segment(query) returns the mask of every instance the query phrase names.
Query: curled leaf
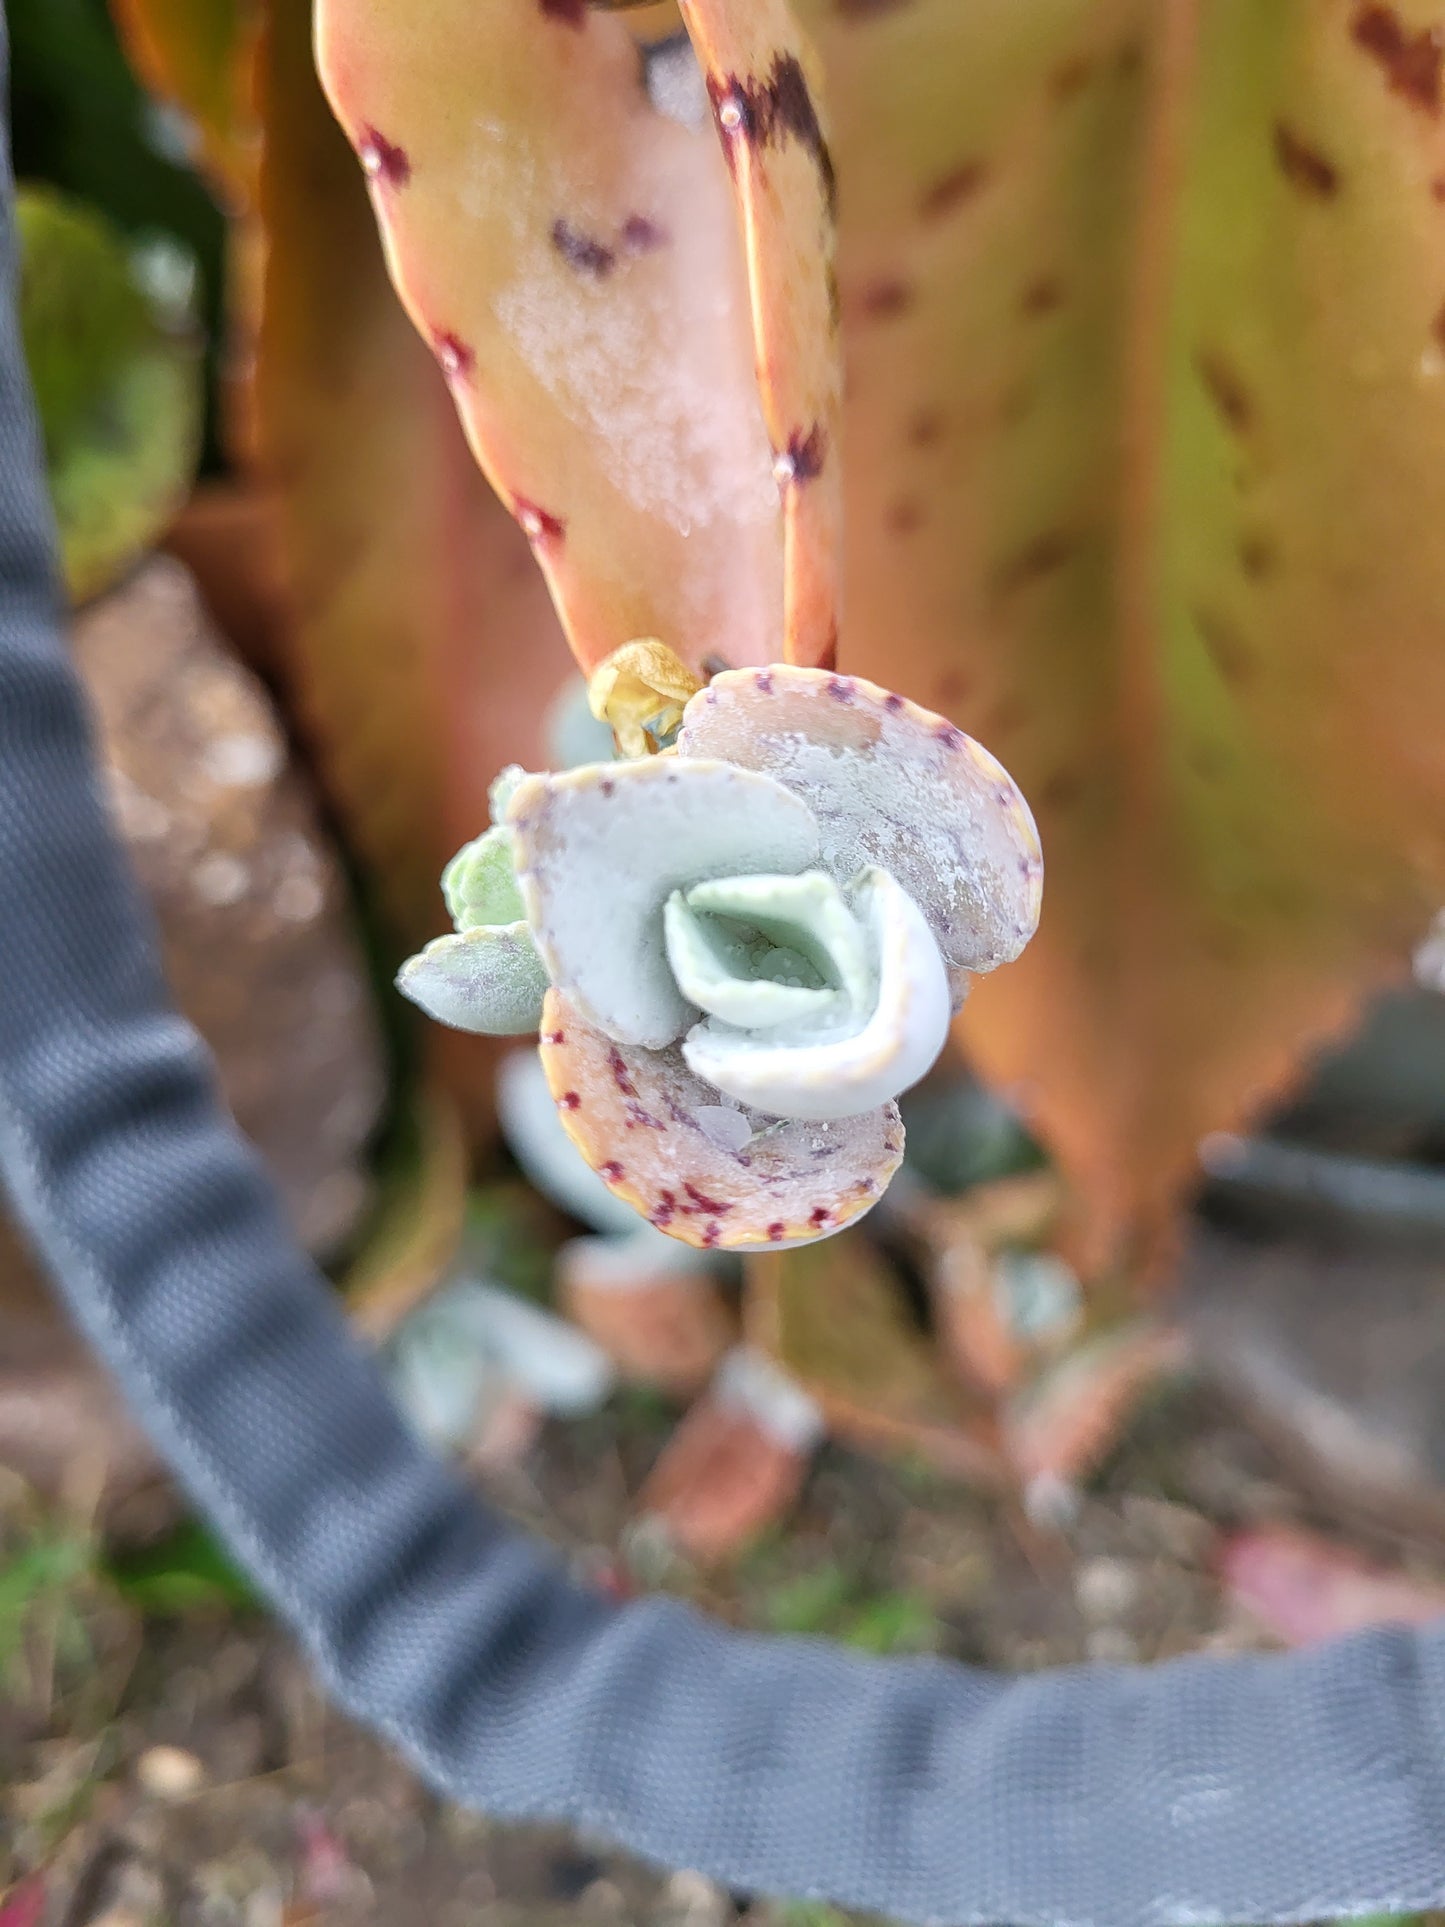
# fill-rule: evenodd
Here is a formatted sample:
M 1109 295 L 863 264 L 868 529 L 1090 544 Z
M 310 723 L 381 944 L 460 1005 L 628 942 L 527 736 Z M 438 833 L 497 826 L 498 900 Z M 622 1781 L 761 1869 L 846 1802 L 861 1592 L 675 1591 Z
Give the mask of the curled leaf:
M 713 1086 L 760 1112 L 803 1119 L 845 1118 L 887 1101 L 917 1082 L 935 1062 L 947 1037 L 951 1014 L 949 984 L 939 950 L 919 908 L 885 870 L 867 869 L 852 892 L 851 912 L 864 954 L 867 998 L 860 1008 L 841 987 L 833 993 L 842 1006 L 797 1017 L 779 1032 L 739 1030 L 734 1023 L 705 1022 L 690 1032 L 682 1048 L 689 1067 Z M 744 980 L 741 988 L 761 989 L 757 980 Z
M 663 905 L 676 888 L 735 870 L 801 871 L 817 856 L 817 832 L 807 808 L 778 783 L 721 762 L 683 769 L 670 758 L 583 769 L 551 777 L 532 777 L 514 792 L 508 811 L 522 892 L 537 947 L 554 983 L 562 984 L 586 1018 L 618 1042 L 659 1048 L 680 1036 L 692 1014 L 669 969 L 663 941 Z
M 887 869 L 925 913 L 945 960 L 966 971 L 985 971 L 1018 955 L 1038 924 L 1043 869 L 1037 834 L 1024 797 L 996 759 L 946 719 L 863 680 L 800 667 L 724 672 L 689 703 L 677 746 L 680 759 L 719 758 L 771 776 L 806 802 L 819 826 L 824 863 L 844 879 L 873 864 Z
M 821 1237 L 862 1215 L 878 1199 L 902 1158 L 902 1130 L 896 1106 L 886 1103 L 864 1114 L 827 1123 L 781 1122 L 743 1114 L 750 1135 L 740 1143 L 719 1133 L 712 1114 L 719 1109 L 717 1092 L 688 1069 L 679 1051 L 622 1046 L 585 1021 L 579 1008 L 555 988 L 548 992 L 542 1020 L 541 1055 L 548 1084 L 569 1136 L 609 1187 L 658 1229 L 690 1245 L 721 1250 L 773 1249 Z
M 673 894 L 665 908 L 664 929 L 669 961 L 682 993 L 705 1012 L 731 1026 L 758 1030 L 841 1015 L 867 1006 L 874 988 L 866 939 L 837 882 L 825 873 L 813 870 L 796 876 L 746 876 L 713 880 Z

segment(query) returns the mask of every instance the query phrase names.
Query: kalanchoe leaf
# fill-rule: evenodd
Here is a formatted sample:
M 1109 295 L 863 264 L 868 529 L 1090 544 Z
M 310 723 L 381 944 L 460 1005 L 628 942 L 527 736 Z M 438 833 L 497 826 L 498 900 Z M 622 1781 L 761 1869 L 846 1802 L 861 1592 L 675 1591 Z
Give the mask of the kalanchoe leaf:
M 495 825 L 460 850 L 448 866 L 441 881 L 446 904 L 458 933 L 482 927 L 525 922 L 525 910 L 515 875 L 510 831 L 504 826 Z
M 728 1149 L 706 1130 L 698 1112 L 718 1108 L 717 1092 L 690 1072 L 677 1049 L 658 1051 L 619 1045 L 585 1021 L 579 1008 L 557 989 L 551 989 L 543 1009 L 541 1059 L 561 1120 L 584 1157 L 614 1192 L 669 1235 L 705 1249 L 776 1249 L 817 1239 L 856 1219 L 877 1200 L 902 1159 L 903 1133 L 896 1106 L 887 1103 L 857 1117 L 821 1124 L 753 1118 L 754 1134 L 742 1150 Z
M 529 1034 L 537 1029 L 548 978 L 525 921 L 493 926 L 481 926 L 436 939 L 404 963 L 397 977 L 397 988 L 435 1020 L 456 1029 L 494 1036 Z
M 866 942 L 837 882 L 823 871 L 811 871 L 799 876 L 775 877 L 755 875 L 723 879 L 695 886 L 685 894 L 692 911 L 733 920 L 771 937 L 774 943 L 801 954 L 823 983 L 841 990 L 845 1002 L 862 1011 L 873 1001 L 874 979 Z M 727 1014 L 704 1003 L 716 1016 Z
M 640 639 L 621 646 L 600 664 L 588 681 L 588 699 L 592 716 L 610 725 L 618 752 L 625 757 L 639 757 L 656 752 L 676 735 L 686 703 L 704 684 L 666 645 L 654 639 Z
M 264 9 L 247 6 L 244 39 L 256 42 L 247 79 L 264 121 L 264 167 L 247 250 L 264 237 L 264 309 L 245 409 L 245 435 L 279 515 L 277 566 L 286 620 L 279 625 L 277 669 L 306 721 L 321 777 L 392 931 L 413 949 L 437 930 L 437 876 L 448 857 L 486 822 L 486 782 L 509 756 L 542 765 L 541 718 L 572 664 L 524 536 L 478 470 L 450 405 L 438 362 L 400 308 L 387 275 L 362 172 L 324 100 L 316 74 L 309 5 Z M 198 9 L 166 0 L 174 15 Z
M 668 960 L 682 994 L 709 1015 L 746 1030 L 759 1030 L 847 1014 L 848 996 L 808 954 L 818 946 L 803 919 L 811 905 L 790 903 L 788 886 L 802 886 L 814 898 L 833 896 L 848 933 L 856 935 L 856 927 L 833 880 L 818 871 L 799 877 L 752 877 L 720 880 L 674 893 L 665 907 L 664 926 Z
M 590 667 L 629 636 L 663 634 L 695 662 L 722 632 L 746 636 L 755 661 L 780 652 L 783 608 L 781 520 L 754 371 L 746 275 L 725 163 L 711 128 L 689 129 L 652 109 L 642 82 L 638 46 L 621 17 L 530 0 L 431 0 L 422 31 L 410 0 L 320 0 L 315 9 L 317 68 L 367 176 L 398 294 L 444 370 L 474 452 L 531 539 L 579 661 Z
M 696 1012 L 677 988 L 664 950 L 663 907 L 674 889 L 736 871 L 801 871 L 817 860 L 818 831 L 806 806 L 771 778 L 721 763 L 667 757 L 530 778 L 514 792 L 509 808 L 518 872 L 533 934 L 553 982 L 563 987 L 589 1020 L 615 1041 L 658 1048 L 679 1038 Z
M 787 661 L 833 665 L 837 643 L 843 490 L 839 438 L 843 373 L 835 273 L 836 178 L 822 119 L 822 92 L 815 54 L 800 32 L 790 0 L 685 0 L 684 19 L 705 71 L 707 90 L 739 204 L 746 251 L 758 379 L 784 511 L 785 651 Z
M 938 947 L 918 906 L 885 870 L 866 870 L 854 892 L 854 907 L 877 955 L 877 994 L 873 1009 L 840 1026 L 797 1027 L 763 1039 L 712 1022 L 699 1025 L 681 1047 L 687 1064 L 702 1078 L 752 1108 L 777 1115 L 814 1120 L 847 1117 L 887 1101 L 917 1082 L 935 1062 L 947 1037 L 951 1014 L 949 985 Z
M 678 759 L 719 758 L 771 775 L 807 802 L 819 826 L 825 865 L 842 880 L 871 864 L 884 865 L 924 912 L 946 962 L 979 973 L 1017 956 L 1038 923 L 1043 865 L 1032 817 L 1017 787 L 994 757 L 944 718 L 858 678 L 831 676 L 820 670 L 775 666 L 767 669 L 724 672 L 689 703 L 677 746 Z

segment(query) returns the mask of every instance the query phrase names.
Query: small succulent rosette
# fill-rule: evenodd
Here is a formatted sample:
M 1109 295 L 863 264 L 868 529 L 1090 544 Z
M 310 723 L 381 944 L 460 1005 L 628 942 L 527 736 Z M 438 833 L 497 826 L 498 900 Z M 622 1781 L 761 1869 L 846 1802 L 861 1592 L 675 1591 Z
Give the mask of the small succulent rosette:
M 997 760 L 945 719 L 860 679 L 793 666 L 724 671 L 682 703 L 674 686 L 643 729 L 648 687 L 607 667 L 592 687 L 620 701 L 619 746 L 640 756 L 541 776 L 507 770 L 492 789 L 493 826 L 454 859 L 442 883 L 456 929 L 405 964 L 399 988 L 436 1019 L 465 1030 L 511 1035 L 538 1029 L 546 1080 L 571 1139 L 609 1187 L 659 1230 L 700 1248 L 777 1249 L 827 1236 L 857 1218 L 879 1198 L 902 1159 L 903 1131 L 896 1100 L 936 1061 L 970 978 L 1018 956 L 1037 925 L 1043 876 L 1037 832 L 1021 793 Z

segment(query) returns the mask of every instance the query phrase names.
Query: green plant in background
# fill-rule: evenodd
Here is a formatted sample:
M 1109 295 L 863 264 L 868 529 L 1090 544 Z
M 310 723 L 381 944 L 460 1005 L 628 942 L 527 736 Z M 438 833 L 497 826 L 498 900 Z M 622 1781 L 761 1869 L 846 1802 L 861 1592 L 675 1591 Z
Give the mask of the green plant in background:
M 158 240 L 140 249 L 87 207 L 43 188 L 21 188 L 16 205 L 21 264 L 19 317 L 39 413 L 67 588 L 73 603 L 85 602 L 108 586 L 153 545 L 190 494 L 200 450 L 202 390 L 192 296 L 193 266 L 175 246 Z
M 0 1568 L 0 1681 L 17 1702 L 35 1701 L 37 1669 L 49 1675 L 56 1664 L 83 1661 L 89 1652 L 84 1617 L 77 1604 L 78 1582 L 92 1571 L 95 1547 L 84 1535 L 41 1525 L 21 1543 L 6 1546 Z
M 857 1577 L 836 1564 L 824 1562 L 806 1573 L 768 1588 L 763 1606 L 764 1624 L 776 1632 L 824 1635 L 837 1638 L 861 1650 L 878 1654 L 929 1651 L 936 1647 L 939 1635 L 935 1614 L 925 1599 L 911 1592 L 896 1590 L 873 1592 Z

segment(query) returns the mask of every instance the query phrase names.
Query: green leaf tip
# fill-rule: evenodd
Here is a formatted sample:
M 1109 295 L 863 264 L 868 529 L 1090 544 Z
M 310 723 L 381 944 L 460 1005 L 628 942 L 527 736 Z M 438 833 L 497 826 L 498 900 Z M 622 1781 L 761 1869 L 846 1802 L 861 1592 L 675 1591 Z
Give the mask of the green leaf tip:
M 458 933 L 480 928 L 507 925 L 525 921 L 525 911 L 515 875 L 511 832 L 502 825 L 495 825 L 458 851 L 446 868 L 442 880 L 443 896 Z
M 524 921 L 496 925 L 481 925 L 435 940 L 404 963 L 395 981 L 400 992 L 435 1020 L 455 1029 L 503 1037 L 537 1032 L 549 979 Z

